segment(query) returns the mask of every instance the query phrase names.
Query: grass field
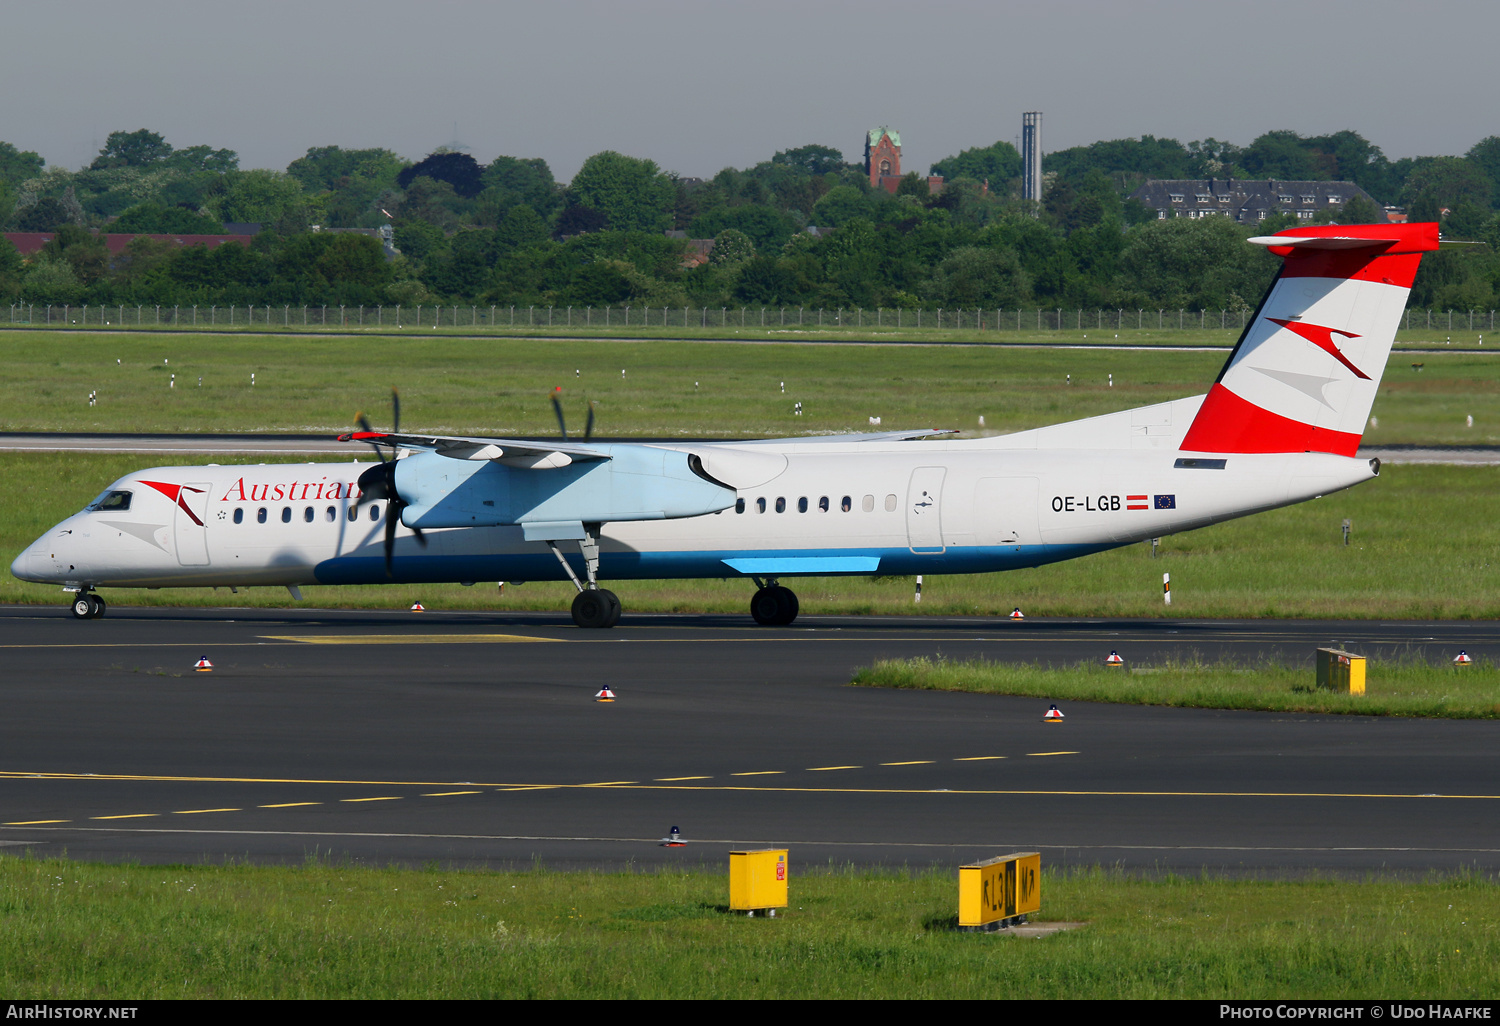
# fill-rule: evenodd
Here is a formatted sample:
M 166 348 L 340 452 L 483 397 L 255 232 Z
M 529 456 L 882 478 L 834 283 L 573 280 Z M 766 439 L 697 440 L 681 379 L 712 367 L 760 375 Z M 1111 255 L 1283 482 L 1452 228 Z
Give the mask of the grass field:
M 986 575 L 926 576 L 921 605 L 914 604 L 912 578 L 810 578 L 792 582 L 805 613 L 1005 615 L 1018 605 L 1030 616 L 1062 616 L 1401 618 L 1494 618 L 1500 615 L 1500 577 L 1495 562 L 1500 546 L 1500 520 L 1494 516 L 1494 498 L 1500 491 L 1500 467 L 1387 466 L 1377 480 L 1322 499 L 1163 539 L 1157 559 L 1141 544 L 1041 568 Z M 0 453 L 0 488 L 9 499 L 0 509 L 0 558 L 8 560 L 53 524 L 81 508 L 115 478 L 151 462 L 138 455 Z M 418 599 L 429 609 L 567 610 L 573 591 L 569 584 L 534 582 L 498 594 L 492 581 L 469 589 L 457 585 L 317 587 L 303 589 L 309 603 L 320 606 L 405 608 Z M 615 581 L 627 612 L 747 612 L 752 587 L 747 581 Z M 284 589 L 261 588 L 232 595 L 226 590 L 111 590 L 105 597 L 113 604 L 163 604 L 285 606 L 293 604 Z M 25 584 L 6 574 L 0 576 L 0 603 L 61 603 L 63 595 L 56 587 Z M 1172 574 L 1173 606 L 1162 606 L 1161 573 Z M 1343 546 L 1339 525 L 1345 517 L 1353 521 L 1352 545 Z
M 553 339 L 226 335 L 0 331 L 0 431 L 131 432 L 341 432 L 363 408 L 377 425 L 388 424 L 389 388 L 401 386 L 404 427 L 447 434 L 555 435 L 549 393 L 561 385 L 575 431 L 585 420 L 585 399 L 598 402 L 599 432 L 605 436 L 757 437 L 870 429 L 869 417 L 880 417 L 884 429 L 934 426 L 998 434 L 1206 392 L 1224 361 L 1225 352 L 830 345 L 739 345 L 642 340 L 608 342 Z M 1480 351 L 1393 356 L 1365 439 L 1372 444 L 1500 444 L 1500 357 Z M 1225 344 L 1232 341 L 1211 333 L 1181 336 L 1177 341 Z
M 1492 999 L 1500 979 L 1500 884 L 1473 874 L 1408 881 L 1232 880 L 1175 876 L 1140 880 L 1104 871 L 1043 874 L 1041 920 L 1084 922 L 1085 926 L 1033 940 L 953 932 L 957 887 L 954 869 L 892 874 L 828 871 L 804 874 L 792 850 L 791 906 L 775 920 L 730 915 L 724 872 L 640 874 L 409 871 L 311 863 L 296 867 L 120 866 L 0 857 L 0 989 L 15 998 L 602 998 L 1427 998 Z
M 975 660 L 917 659 L 881 660 L 856 672 L 853 682 L 867 686 L 961 691 L 1028 696 L 1059 701 L 1075 700 L 1163 706 L 1454 718 L 1500 719 L 1500 670 L 1485 660 L 1460 669 L 1445 662 L 1449 653 L 1436 653 L 1436 666 L 1416 656 L 1394 660 L 1369 659 L 1365 695 L 1340 694 L 1315 688 L 1315 675 L 1311 666 L 1289 667 L 1269 663 L 1251 668 L 1186 660 L 1151 666 L 1107 667 L 1100 662 L 1047 666 Z

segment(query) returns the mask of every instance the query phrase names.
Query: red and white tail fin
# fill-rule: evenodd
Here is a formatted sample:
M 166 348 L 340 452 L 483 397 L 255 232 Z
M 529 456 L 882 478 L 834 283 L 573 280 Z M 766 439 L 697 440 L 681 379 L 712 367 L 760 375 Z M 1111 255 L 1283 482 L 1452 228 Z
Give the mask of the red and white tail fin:
M 1440 248 L 1438 223 L 1407 224 L 1309 227 L 1249 240 L 1284 258 L 1281 271 L 1203 403 L 1180 447 L 1187 451 L 1237 453 L 1321 452 L 1355 456 L 1422 254 Z

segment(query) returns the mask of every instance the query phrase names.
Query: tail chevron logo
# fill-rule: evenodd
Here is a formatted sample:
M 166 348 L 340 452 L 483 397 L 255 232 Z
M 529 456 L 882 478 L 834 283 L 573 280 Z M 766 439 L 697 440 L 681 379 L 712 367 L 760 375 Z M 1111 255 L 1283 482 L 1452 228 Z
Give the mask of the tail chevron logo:
M 203 522 L 185 502 L 182 493 L 187 492 L 202 493 L 202 489 L 192 488 L 188 486 L 143 480 L 141 483 L 148 485 L 176 502 L 177 506 L 186 513 L 197 526 L 204 526 Z
M 1362 336 L 1338 329 L 1278 318 L 1268 317 L 1270 321 L 1300 336 L 1332 356 L 1361 379 L 1370 380 L 1368 376 L 1352 363 L 1341 351 L 1331 338 L 1334 333 L 1352 339 Z

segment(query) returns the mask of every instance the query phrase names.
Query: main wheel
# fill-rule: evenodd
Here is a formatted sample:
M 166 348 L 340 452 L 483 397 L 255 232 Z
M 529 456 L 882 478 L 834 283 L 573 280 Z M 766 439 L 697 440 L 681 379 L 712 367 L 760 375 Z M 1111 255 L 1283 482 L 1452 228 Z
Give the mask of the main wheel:
M 95 605 L 95 611 L 93 615 L 94 618 L 102 618 L 105 614 L 107 608 L 104 600 L 99 595 L 93 595 L 92 598 Z
M 610 610 L 608 620 L 604 627 L 612 627 L 617 625 L 621 617 L 623 610 L 622 604 L 617 595 L 611 591 L 604 589 L 600 589 L 599 594 L 604 597 L 609 604 Z
M 612 594 L 601 590 L 590 589 L 578 593 L 574 598 L 571 609 L 572 618 L 577 626 L 585 628 L 606 628 L 612 626 L 619 615 L 619 604 Z
M 93 598 L 85 593 L 79 593 L 71 603 L 71 611 L 73 616 L 78 619 L 86 619 L 93 618 L 95 614 L 95 607 Z
M 759 589 L 752 598 L 751 613 L 757 623 L 768 626 L 789 624 L 798 616 L 799 604 L 795 594 L 780 585 Z

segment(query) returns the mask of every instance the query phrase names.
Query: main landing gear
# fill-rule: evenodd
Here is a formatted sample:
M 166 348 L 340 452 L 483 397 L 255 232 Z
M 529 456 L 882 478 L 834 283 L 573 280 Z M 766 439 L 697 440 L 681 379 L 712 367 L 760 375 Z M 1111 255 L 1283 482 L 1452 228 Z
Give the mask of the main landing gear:
M 774 625 L 790 625 L 796 618 L 799 611 L 799 603 L 795 594 L 789 589 L 779 585 L 773 577 L 764 583 L 758 578 L 754 578 L 758 588 L 751 601 L 751 615 L 758 624 L 769 626 Z
M 598 539 L 600 523 L 584 524 L 584 538 L 579 541 L 580 551 L 584 558 L 587 580 L 587 584 L 581 581 L 563 555 L 556 541 L 548 540 L 547 544 L 557 558 L 570 579 L 578 590 L 571 607 L 571 615 L 576 625 L 583 628 L 611 628 L 619 622 L 622 612 L 622 604 L 614 592 L 598 587 L 599 546 Z
M 106 611 L 106 604 L 102 598 L 91 592 L 79 592 L 73 600 L 70 607 L 73 616 L 78 619 L 92 619 L 102 617 Z

